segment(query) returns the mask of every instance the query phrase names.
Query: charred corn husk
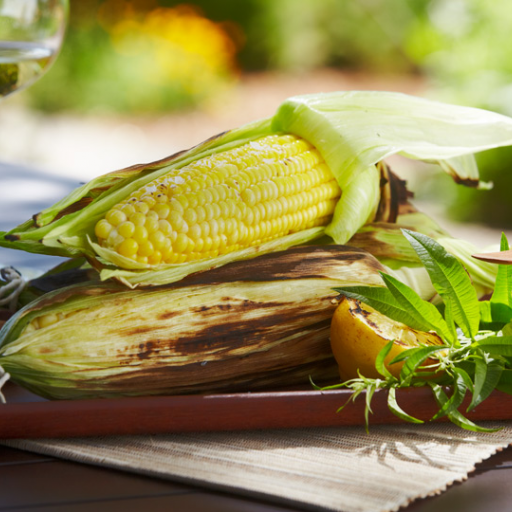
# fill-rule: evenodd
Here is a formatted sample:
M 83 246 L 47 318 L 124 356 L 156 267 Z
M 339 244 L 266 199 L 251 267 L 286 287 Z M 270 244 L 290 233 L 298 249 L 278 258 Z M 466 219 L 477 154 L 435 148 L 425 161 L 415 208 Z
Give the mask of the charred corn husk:
M 478 173 L 472 153 L 512 143 L 512 119 L 491 112 L 443 104 L 396 93 L 354 91 L 300 96 L 284 101 L 274 116 L 219 135 L 193 148 L 152 164 L 136 166 L 96 178 L 59 202 L 8 233 L 0 234 L 0 245 L 29 251 L 75 257 L 84 254 L 96 269 L 100 270 L 102 279 L 115 278 L 130 286 L 163 284 L 177 281 L 190 274 L 308 242 L 326 234 L 337 244 L 346 243 L 360 228 L 374 219 L 379 206 L 379 163 L 392 154 L 399 153 L 411 158 L 435 161 L 457 181 L 472 186 L 479 186 Z
M 131 290 L 115 282 L 78 285 L 48 293 L 24 308 L 11 318 L 0 332 L 0 366 L 11 375 L 12 380 L 38 394 L 51 398 L 83 398 L 246 390 L 308 384 L 310 375 L 319 383 L 337 377 L 337 368 L 329 344 L 329 326 L 337 301 L 333 287 L 355 284 L 383 285 L 378 272 L 383 269 L 376 259 L 362 250 L 340 246 L 309 246 L 267 255 L 248 262 L 237 262 L 212 271 L 191 276 L 173 285 Z

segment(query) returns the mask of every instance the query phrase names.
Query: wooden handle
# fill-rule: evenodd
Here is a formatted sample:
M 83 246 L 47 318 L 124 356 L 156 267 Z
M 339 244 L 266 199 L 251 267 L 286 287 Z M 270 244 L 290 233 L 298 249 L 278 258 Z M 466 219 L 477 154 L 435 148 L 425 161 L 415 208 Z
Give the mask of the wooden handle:
M 474 258 L 491 263 L 504 264 L 508 265 L 512 265 L 512 250 L 508 250 L 506 251 L 477 254 L 472 255 Z

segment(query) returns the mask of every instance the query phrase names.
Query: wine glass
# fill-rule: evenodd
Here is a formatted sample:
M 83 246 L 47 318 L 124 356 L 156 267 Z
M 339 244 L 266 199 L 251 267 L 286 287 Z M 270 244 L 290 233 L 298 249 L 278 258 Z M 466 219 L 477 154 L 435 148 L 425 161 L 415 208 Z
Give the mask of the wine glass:
M 49 68 L 55 59 L 61 46 L 66 26 L 68 10 L 68 0 L 0 0 L 0 98 L 29 86 L 43 75 Z

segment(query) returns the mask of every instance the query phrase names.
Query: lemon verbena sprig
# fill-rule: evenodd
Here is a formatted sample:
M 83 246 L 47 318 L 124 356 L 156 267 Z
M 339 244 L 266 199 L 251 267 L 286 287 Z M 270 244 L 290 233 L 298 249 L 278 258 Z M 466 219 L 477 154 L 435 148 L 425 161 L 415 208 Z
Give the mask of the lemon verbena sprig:
M 393 376 L 384 363 L 393 346 L 392 340 L 383 348 L 376 359 L 375 366 L 382 379 L 368 378 L 363 375 L 329 388 L 346 388 L 353 389 L 352 400 L 366 390 L 366 425 L 371 411 L 371 399 L 377 389 L 388 389 L 388 407 L 397 416 L 407 421 L 418 423 L 423 421 L 409 415 L 398 406 L 395 389 L 414 386 L 429 386 L 440 409 L 430 420 L 435 420 L 444 416 L 457 425 L 467 430 L 487 432 L 492 430 L 473 424 L 460 410 L 467 394 L 471 393 L 471 401 L 465 412 L 470 411 L 480 404 L 496 389 L 512 394 L 512 266 L 499 265 L 494 291 L 490 300 L 478 300 L 477 293 L 468 274 L 461 263 L 438 243 L 425 235 L 403 229 L 403 233 L 422 262 L 442 302 L 438 307 L 420 298 L 418 294 L 406 285 L 389 275 L 381 273 L 386 288 L 358 286 L 335 289 L 341 294 L 364 303 L 395 321 L 404 323 L 413 329 L 436 332 L 443 341 L 443 345 L 423 345 L 403 351 L 388 364 L 403 363 L 398 377 Z M 501 250 L 509 250 L 508 240 L 502 235 Z M 452 389 L 448 396 L 445 391 L 447 386 Z

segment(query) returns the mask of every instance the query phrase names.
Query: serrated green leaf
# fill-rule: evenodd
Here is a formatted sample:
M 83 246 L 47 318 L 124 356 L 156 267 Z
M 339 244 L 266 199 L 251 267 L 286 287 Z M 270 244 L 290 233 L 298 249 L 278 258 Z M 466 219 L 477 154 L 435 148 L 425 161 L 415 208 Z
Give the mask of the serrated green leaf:
M 351 286 L 349 287 L 334 288 L 335 291 L 343 295 L 360 301 L 364 303 L 393 320 L 401 322 L 409 326 L 414 322 L 414 317 L 401 307 L 387 288 L 382 287 L 360 286 Z
M 436 307 L 431 303 L 422 299 L 415 291 L 391 276 L 381 272 L 381 276 L 392 295 L 402 308 L 414 317 L 415 325 L 408 324 L 409 326 L 419 330 L 426 331 L 435 330 L 440 336 L 453 342 L 452 334 L 442 316 Z
M 447 415 L 451 422 L 460 427 L 466 430 L 477 432 L 481 432 L 490 433 L 495 432 L 501 430 L 501 428 L 493 429 L 484 428 L 477 425 L 465 417 L 458 411 L 454 411 Z M 447 396 L 439 385 L 435 384 L 430 384 L 434 394 L 437 403 L 441 408 L 449 400 Z
M 453 339 L 455 339 L 455 345 L 460 345 L 458 340 L 457 337 L 457 332 L 455 322 L 453 316 L 451 303 L 445 303 L 444 312 L 444 318 L 448 326 L 448 327 L 452 333 Z
M 407 350 L 403 352 L 393 359 L 390 364 L 393 364 L 405 360 L 405 361 L 400 374 L 400 378 L 401 386 L 405 386 L 409 385 L 416 371 L 426 359 L 434 353 L 446 349 L 442 346 L 426 346 Z
M 512 336 L 489 336 L 485 338 L 473 343 L 471 347 L 479 347 L 483 350 L 491 355 L 498 356 L 512 356 Z
M 499 331 L 512 320 L 512 308 L 506 304 L 488 301 L 489 300 L 480 301 L 480 311 L 481 315 L 480 326 L 480 330 L 486 330 Z
M 423 234 L 403 229 L 403 232 L 415 250 L 426 269 L 438 293 L 449 307 L 455 323 L 459 326 L 467 337 L 473 338 L 478 331 L 480 319 L 480 308 L 476 291 L 472 284 L 469 276 L 460 262 L 446 251 L 440 244 Z
M 500 380 L 504 368 L 503 364 L 497 361 L 491 361 L 490 363 L 486 363 L 484 359 L 477 357 L 474 359 L 475 367 L 474 388 L 471 402 L 467 409 L 468 412 L 473 409 L 485 400 L 497 386 Z
M 463 370 L 455 368 L 454 373 L 453 392 L 450 398 L 444 402 L 437 413 L 432 417 L 432 421 L 446 415 L 448 416 L 456 412 L 464 400 L 467 390 L 466 378 L 462 374 Z
M 388 398 L 387 402 L 389 410 L 395 415 L 401 419 L 409 422 L 419 424 L 424 423 L 424 421 L 416 418 L 408 414 L 398 405 L 396 397 L 396 387 L 391 387 L 388 392 Z
M 492 323 L 491 306 L 491 304 L 489 300 L 481 300 L 479 304 L 480 306 L 480 317 L 481 325 L 488 325 Z
M 474 384 L 470 376 L 464 368 L 458 366 L 454 368 L 454 372 L 456 372 L 463 380 L 468 390 L 472 393 L 474 392 Z

